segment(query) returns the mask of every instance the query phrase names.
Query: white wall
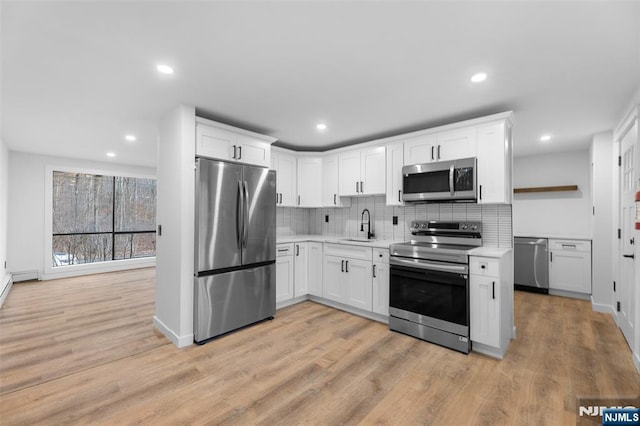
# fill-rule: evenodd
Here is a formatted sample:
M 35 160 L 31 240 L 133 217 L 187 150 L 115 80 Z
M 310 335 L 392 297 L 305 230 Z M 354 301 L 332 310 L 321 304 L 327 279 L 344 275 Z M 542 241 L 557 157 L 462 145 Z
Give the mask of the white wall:
M 158 152 L 157 224 L 162 226 L 162 235 L 157 237 L 156 254 L 156 311 L 153 323 L 163 334 L 179 347 L 193 344 L 193 283 L 194 262 L 195 174 L 195 107 L 180 106 L 169 113 L 162 119 L 159 127 Z
M 560 192 L 548 192 L 521 194 L 514 194 L 513 205 L 513 228 L 514 236 L 528 236 L 576 238 L 591 239 L 591 208 L 590 165 L 589 152 L 585 150 L 514 158 L 514 188 L 571 185 L 578 185 L 578 191 Z
M 8 182 L 9 174 L 8 151 L 3 141 L 0 138 L 0 307 L 8 292 L 10 277 L 8 270 L 5 266 L 5 262 L 7 259 L 7 224 L 8 202 Z
M 40 155 L 11 151 L 9 155 L 8 225 L 8 245 L 10 249 L 7 255 L 9 271 L 28 278 L 54 278 L 45 274 L 45 240 L 45 218 L 50 217 L 51 205 L 46 204 L 46 170 L 48 166 L 72 167 L 85 170 L 90 169 L 136 176 L 138 175 L 155 176 L 155 170 L 150 168 L 119 165 L 114 163 L 90 161 Z M 105 267 L 95 263 L 94 269 L 88 272 L 86 267 L 82 274 L 105 271 Z M 69 270 L 64 276 L 79 275 Z M 111 265 L 107 270 L 116 270 Z
M 614 185 L 613 178 L 616 171 L 617 155 L 614 151 L 613 132 L 605 132 L 594 135 L 590 149 L 590 155 L 592 171 L 591 177 L 592 183 L 593 204 L 595 208 L 592 223 L 592 304 L 594 310 L 613 314 L 613 257 L 615 232 L 613 232 L 614 216 Z

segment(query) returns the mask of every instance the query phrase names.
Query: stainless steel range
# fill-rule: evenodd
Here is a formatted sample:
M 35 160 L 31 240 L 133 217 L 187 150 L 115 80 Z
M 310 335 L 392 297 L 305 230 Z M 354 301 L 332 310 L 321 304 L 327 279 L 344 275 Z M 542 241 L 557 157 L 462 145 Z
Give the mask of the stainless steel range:
M 468 354 L 472 347 L 469 336 L 469 269 L 468 254 L 470 250 L 482 245 L 481 222 L 452 222 L 416 220 L 411 223 L 411 240 L 404 243 L 391 245 L 390 268 L 390 293 L 389 326 L 391 330 L 400 332 Z

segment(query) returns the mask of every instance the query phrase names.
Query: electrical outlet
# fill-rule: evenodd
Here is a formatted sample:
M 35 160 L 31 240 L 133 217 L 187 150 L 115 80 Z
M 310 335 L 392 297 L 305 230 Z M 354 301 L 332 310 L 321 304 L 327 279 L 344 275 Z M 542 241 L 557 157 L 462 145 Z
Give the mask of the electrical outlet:
M 329 215 L 325 215 L 325 222 L 328 223 L 329 221 Z
M 398 225 L 398 216 L 393 216 L 392 219 L 393 223 L 392 221 L 393 225 Z

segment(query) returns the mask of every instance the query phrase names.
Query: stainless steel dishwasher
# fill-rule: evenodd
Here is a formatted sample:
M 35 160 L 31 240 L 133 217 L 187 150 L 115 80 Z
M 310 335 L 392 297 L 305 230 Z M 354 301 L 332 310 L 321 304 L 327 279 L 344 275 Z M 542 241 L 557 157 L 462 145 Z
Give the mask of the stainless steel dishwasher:
M 548 294 L 549 284 L 548 243 L 546 238 L 514 237 L 514 283 L 516 289 Z

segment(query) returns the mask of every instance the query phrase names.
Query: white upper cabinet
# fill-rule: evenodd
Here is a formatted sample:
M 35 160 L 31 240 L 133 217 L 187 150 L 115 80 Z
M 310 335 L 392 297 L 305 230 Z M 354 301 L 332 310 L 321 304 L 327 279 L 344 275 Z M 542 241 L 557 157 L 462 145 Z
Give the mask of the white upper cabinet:
M 476 142 L 476 126 L 469 126 L 460 128 L 436 133 L 432 133 L 421 135 L 411 137 L 405 140 L 404 149 L 404 164 L 408 165 L 451 160 L 471 157 L 475 157 L 477 153 Z
M 512 190 L 511 167 L 512 163 L 511 138 L 511 128 L 505 120 L 481 125 L 477 129 L 477 151 L 478 203 L 503 203 L 510 204 L 512 200 Z
M 436 149 L 437 143 L 435 134 L 427 134 L 418 136 L 411 137 L 405 140 L 404 145 L 404 165 L 421 164 L 436 161 Z
M 322 201 L 323 207 L 348 207 L 352 204 L 350 198 L 342 198 L 339 194 L 339 176 L 338 155 L 324 156 L 322 165 L 323 169 L 322 176 L 323 180 L 322 185 Z
M 476 142 L 476 126 L 470 126 L 443 132 L 436 134 L 437 145 L 435 149 L 435 155 L 436 161 L 442 161 L 453 160 L 462 158 L 475 157 L 477 153 Z
M 297 159 L 297 195 L 296 204 L 300 207 L 322 207 L 322 171 L 322 157 L 299 156 Z
M 376 147 L 350 151 L 339 154 L 339 195 L 348 196 L 384 194 L 386 190 L 385 185 L 385 146 Z
M 277 139 L 205 119 L 196 118 L 196 155 L 204 157 L 255 165 L 269 168 L 271 157 L 271 145 Z
M 403 205 L 402 198 L 402 187 L 403 183 L 402 168 L 404 165 L 404 144 L 401 142 L 386 145 L 386 205 Z
M 273 149 L 271 159 L 271 168 L 276 171 L 276 202 L 277 206 L 288 207 L 293 207 L 297 205 L 297 191 L 296 187 L 297 169 L 297 164 L 295 155 L 284 150 L 279 150 Z

